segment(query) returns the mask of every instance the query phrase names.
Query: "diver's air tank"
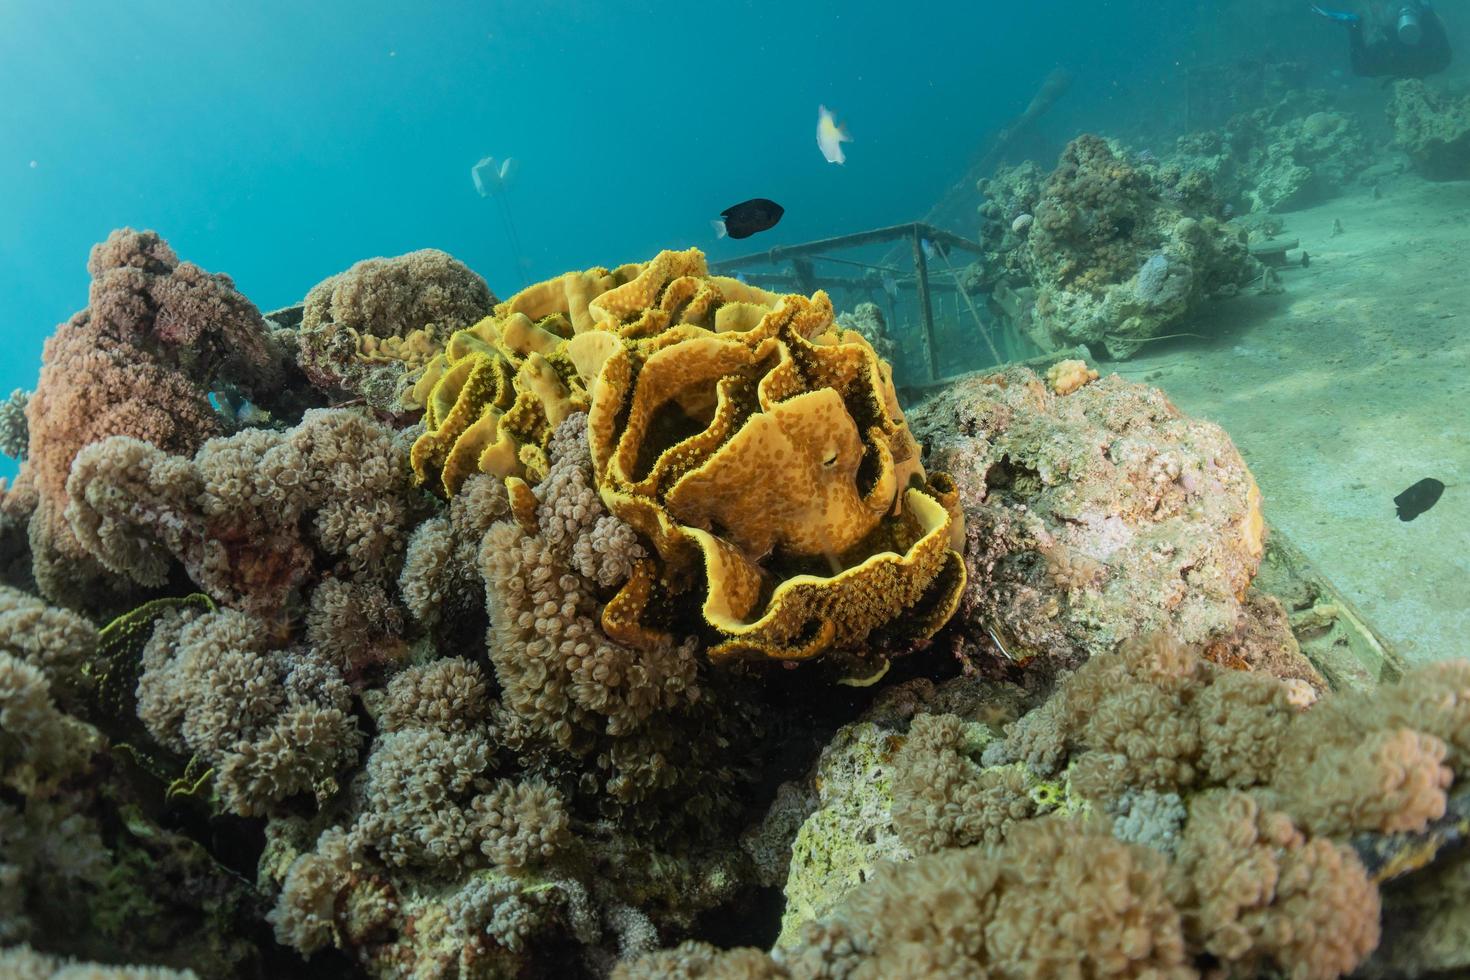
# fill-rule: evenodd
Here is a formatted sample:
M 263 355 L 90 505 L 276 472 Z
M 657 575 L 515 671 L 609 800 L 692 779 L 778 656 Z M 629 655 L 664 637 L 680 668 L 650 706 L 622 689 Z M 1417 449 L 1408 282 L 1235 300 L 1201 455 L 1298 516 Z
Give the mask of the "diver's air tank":
M 1403 5 L 1399 10 L 1396 25 L 1396 33 L 1400 42 L 1407 45 L 1417 45 L 1422 38 L 1422 28 L 1420 18 L 1421 13 L 1419 4 L 1415 3 Z

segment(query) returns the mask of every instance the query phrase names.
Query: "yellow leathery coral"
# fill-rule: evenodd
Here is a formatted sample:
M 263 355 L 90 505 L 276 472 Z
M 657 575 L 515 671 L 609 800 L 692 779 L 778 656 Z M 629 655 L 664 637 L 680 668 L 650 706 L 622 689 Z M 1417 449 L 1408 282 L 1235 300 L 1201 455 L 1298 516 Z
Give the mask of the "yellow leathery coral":
M 949 548 L 951 517 L 945 508 L 918 488 L 906 492 L 905 536 L 922 535 L 904 551 L 882 550 L 831 576 L 796 575 L 777 584 L 758 619 L 741 618 L 714 604 L 726 594 L 726 583 L 752 570 L 730 568 L 731 549 L 715 547 L 710 535 L 694 532 L 705 552 L 709 577 L 708 598 L 703 606 L 706 620 L 728 638 L 710 650 L 711 658 L 760 657 L 775 659 L 805 659 L 833 649 L 849 648 L 865 641 L 873 632 L 890 626 L 906 637 L 928 637 L 945 624 L 956 609 L 966 576 L 962 558 Z
M 875 631 L 886 639 L 922 639 L 941 627 L 956 606 L 966 573 L 954 543 L 963 539 L 951 484 L 939 473 L 930 486 L 897 400 L 890 369 L 859 334 L 837 328 L 827 294 L 779 296 L 707 271 L 703 254 L 694 249 L 662 252 L 648 263 L 564 275 L 530 287 L 495 308 L 493 315 L 452 335 L 415 390 L 425 405 L 424 430 L 411 455 L 416 476 L 452 496 L 472 473 L 493 473 L 527 492 L 546 470 L 550 430 L 574 412 L 586 411 L 596 489 L 610 512 L 651 541 L 655 554 L 604 608 L 603 629 L 630 646 L 656 642 L 671 632 L 702 630 L 712 634 L 711 656 L 804 659 L 837 650 L 857 652 Z

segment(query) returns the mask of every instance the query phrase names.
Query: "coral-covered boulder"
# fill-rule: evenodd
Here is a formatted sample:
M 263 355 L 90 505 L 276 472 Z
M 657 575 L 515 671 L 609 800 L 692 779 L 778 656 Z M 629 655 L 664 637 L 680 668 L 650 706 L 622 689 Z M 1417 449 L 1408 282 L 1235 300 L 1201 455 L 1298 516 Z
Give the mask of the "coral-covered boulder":
M 1226 433 L 1214 424 L 1186 417 L 1157 390 L 1111 375 L 1061 395 L 1026 369 L 965 378 L 910 413 L 916 434 L 930 446 L 930 460 L 953 474 L 965 510 L 970 578 L 963 610 L 974 636 L 993 629 L 1010 643 L 1012 655 L 1091 656 L 1134 636 L 1160 632 L 1189 643 L 1208 643 L 1233 633 L 1243 614 L 1242 602 L 1263 553 L 1264 527 L 1257 485 Z
M 1025 238 L 1023 263 L 1036 293 L 1033 336 L 1047 348 L 1086 343 L 1106 350 L 1111 356 L 1126 357 L 1151 338 L 1168 332 L 1213 296 L 1231 294 L 1249 279 L 1252 264 L 1242 233 L 1214 217 L 1219 207 L 1202 188 L 1199 192 L 1212 202 L 1206 209 L 1190 203 L 1188 195 L 1176 188 L 1173 193 L 1150 171 L 1098 136 L 1082 136 L 1073 141 L 1046 182 Z
M 1457 97 L 1432 87 L 1418 78 L 1395 82 L 1388 112 L 1394 131 L 1395 143 L 1407 153 L 1421 173 L 1435 180 L 1464 179 L 1470 176 L 1470 95 Z
M 1173 149 L 1159 165 L 1160 176 L 1168 183 L 1187 173 L 1206 178 L 1219 201 L 1241 211 L 1275 211 L 1306 206 L 1344 191 L 1374 161 L 1360 124 L 1354 115 L 1336 110 L 1325 92 L 1295 89 L 1274 104 L 1233 115 L 1220 129 L 1191 133 L 1178 139 Z

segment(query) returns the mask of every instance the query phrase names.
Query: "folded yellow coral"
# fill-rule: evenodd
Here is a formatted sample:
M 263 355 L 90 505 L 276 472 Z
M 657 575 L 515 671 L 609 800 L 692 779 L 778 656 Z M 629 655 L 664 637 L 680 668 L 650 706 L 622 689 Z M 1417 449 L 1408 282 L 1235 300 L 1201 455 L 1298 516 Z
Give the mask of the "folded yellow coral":
M 574 411 L 588 411 L 589 440 L 598 490 L 610 511 L 649 539 L 658 557 L 642 564 L 604 612 L 603 627 L 619 641 L 639 645 L 690 627 L 678 611 L 698 609 L 714 640 L 711 656 L 804 659 L 828 652 L 860 650 L 877 632 L 887 641 L 931 636 L 952 615 L 964 582 L 953 497 L 940 474 L 929 484 L 899 407 L 888 367 L 858 334 L 837 329 L 828 296 L 779 296 L 709 273 L 700 251 L 662 252 L 648 263 L 569 274 L 533 286 L 496 307 L 493 315 L 454 336 L 427 369 L 415 395 L 425 406 L 425 431 L 412 448 L 415 475 L 451 495 L 476 471 L 534 484 L 544 473 L 551 430 Z

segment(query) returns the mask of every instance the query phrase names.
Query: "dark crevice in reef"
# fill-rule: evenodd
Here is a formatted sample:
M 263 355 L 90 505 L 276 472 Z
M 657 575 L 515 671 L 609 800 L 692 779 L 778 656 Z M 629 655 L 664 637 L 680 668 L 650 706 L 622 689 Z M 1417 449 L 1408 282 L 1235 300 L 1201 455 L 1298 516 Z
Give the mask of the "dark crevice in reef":
M 728 949 L 747 946 L 767 949 L 773 946 L 780 932 L 785 905 L 785 899 L 782 889 L 775 887 L 756 887 L 743 892 L 735 901 L 707 911 L 697 918 L 691 937 L 721 948 Z

